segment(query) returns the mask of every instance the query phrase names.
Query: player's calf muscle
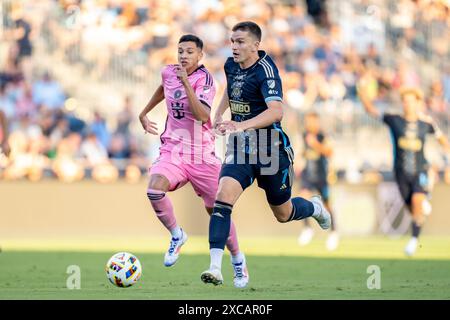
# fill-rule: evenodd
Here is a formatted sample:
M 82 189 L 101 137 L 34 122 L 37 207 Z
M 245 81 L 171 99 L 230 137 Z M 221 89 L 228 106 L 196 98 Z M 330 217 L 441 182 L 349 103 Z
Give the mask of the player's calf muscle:
M 285 203 L 281 205 L 277 206 L 270 206 L 273 213 L 278 222 L 282 223 L 286 223 L 289 219 L 292 211 L 292 204 L 290 200 Z

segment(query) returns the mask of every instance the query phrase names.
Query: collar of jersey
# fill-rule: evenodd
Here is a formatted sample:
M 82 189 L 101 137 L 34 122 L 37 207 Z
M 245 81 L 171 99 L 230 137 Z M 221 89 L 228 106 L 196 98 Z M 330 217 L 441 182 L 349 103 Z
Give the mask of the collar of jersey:
M 258 50 L 259 59 L 256 61 L 255 62 L 255 63 L 248 67 L 244 69 L 241 68 L 241 71 L 251 70 L 250 69 L 257 65 L 260 60 L 263 59 L 267 56 L 267 53 L 263 50 Z M 240 69 L 240 66 L 239 67 Z
M 197 71 L 202 68 L 204 68 L 204 66 L 202 63 L 201 65 L 197 67 L 194 71 L 187 75 L 189 76 L 193 74 Z

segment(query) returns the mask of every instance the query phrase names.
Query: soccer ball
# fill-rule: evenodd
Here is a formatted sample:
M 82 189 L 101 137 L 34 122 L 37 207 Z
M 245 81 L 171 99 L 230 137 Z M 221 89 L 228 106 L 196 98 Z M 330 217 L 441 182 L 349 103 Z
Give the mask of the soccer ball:
M 110 282 L 115 285 L 119 287 L 127 287 L 131 286 L 136 283 L 140 279 L 142 272 L 142 268 L 140 263 L 137 257 L 130 253 L 124 252 L 120 252 L 113 255 L 109 260 L 106 265 L 105 271 Z

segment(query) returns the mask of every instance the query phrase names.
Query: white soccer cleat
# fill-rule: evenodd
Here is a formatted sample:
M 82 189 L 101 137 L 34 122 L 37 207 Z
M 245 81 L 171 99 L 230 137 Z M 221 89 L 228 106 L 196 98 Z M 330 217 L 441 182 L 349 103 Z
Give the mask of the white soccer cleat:
M 187 234 L 182 230 L 181 229 L 182 235 L 180 238 L 172 238 L 170 244 L 168 251 L 165 253 L 164 260 L 164 264 L 167 268 L 173 265 L 177 262 L 179 255 L 181 247 L 185 244 L 188 238 Z
M 409 241 L 404 250 L 406 255 L 409 256 L 413 256 L 415 253 L 417 249 L 418 243 L 418 239 L 414 237 L 412 237 Z
M 204 271 L 201 275 L 201 280 L 205 283 L 211 283 L 215 285 L 221 285 L 223 282 L 223 277 L 220 270 L 218 269 L 211 269 Z
M 326 244 L 326 246 L 327 250 L 332 251 L 336 250 L 339 244 L 339 235 L 336 231 L 332 231 L 334 232 L 331 232 L 327 239 Z
M 300 234 L 298 238 L 298 243 L 300 246 L 304 246 L 310 243 L 314 235 L 314 232 L 312 228 L 310 227 L 305 227 Z
M 242 253 L 243 259 L 241 262 L 237 263 L 232 263 L 233 268 L 234 272 L 234 276 L 233 280 L 235 288 L 242 288 L 246 287 L 249 281 L 249 275 L 246 263 L 246 261 L 245 257 Z
M 315 211 L 318 206 L 320 209 L 320 213 L 319 211 L 316 215 L 316 211 L 312 217 L 316 220 L 322 229 L 329 229 L 331 226 L 331 216 L 330 214 L 325 207 L 319 195 L 314 195 L 311 199 L 310 201 L 314 204 Z

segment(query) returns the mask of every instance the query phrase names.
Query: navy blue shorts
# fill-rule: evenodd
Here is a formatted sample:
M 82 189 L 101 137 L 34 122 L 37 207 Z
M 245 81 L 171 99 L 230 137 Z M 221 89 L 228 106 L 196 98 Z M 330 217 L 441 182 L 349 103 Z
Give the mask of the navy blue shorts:
M 429 184 L 428 175 L 425 171 L 413 176 L 405 174 L 401 172 L 396 172 L 395 175 L 397 184 L 401 195 L 406 205 L 411 206 L 412 202 L 412 197 L 414 193 L 420 193 L 429 194 Z
M 307 179 L 303 178 L 301 178 L 300 187 L 301 189 L 305 189 L 311 192 L 318 192 L 324 201 L 328 201 L 329 199 L 329 186 L 327 182 L 325 181 L 311 181 Z
M 291 197 L 291 192 L 294 176 L 292 163 L 292 159 L 287 153 L 283 152 L 280 155 L 278 168 L 273 169 L 270 174 L 267 174 L 267 165 L 263 165 L 259 163 L 253 164 L 246 163 L 242 164 L 234 163 L 233 160 L 225 162 L 222 166 L 220 177 L 231 177 L 239 182 L 243 190 L 250 186 L 257 179 L 258 186 L 264 190 L 265 192 L 268 203 L 274 206 L 280 205 L 288 201 Z

